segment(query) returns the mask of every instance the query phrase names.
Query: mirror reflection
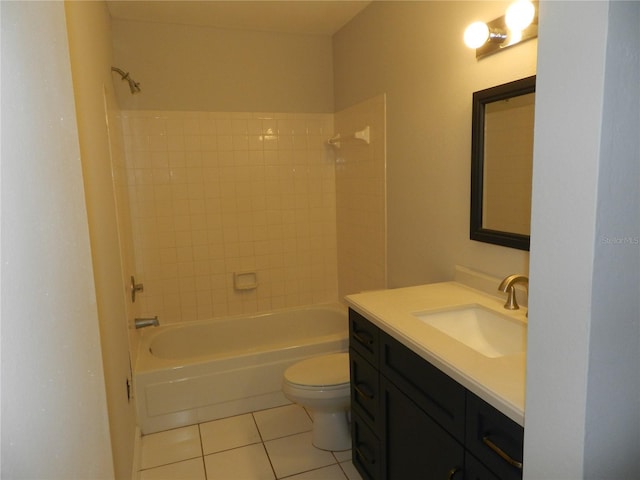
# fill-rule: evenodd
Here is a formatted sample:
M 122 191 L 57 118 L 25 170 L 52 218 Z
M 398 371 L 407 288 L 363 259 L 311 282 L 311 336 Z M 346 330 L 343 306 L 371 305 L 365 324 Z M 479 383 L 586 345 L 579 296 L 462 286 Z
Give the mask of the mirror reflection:
M 471 239 L 525 250 L 529 249 L 531 200 L 535 90 L 535 76 L 473 93 L 472 157 Z
M 526 235 L 530 235 L 531 183 L 533 148 L 533 134 L 535 93 L 528 94 L 485 104 L 485 128 L 483 182 L 483 213 L 482 228 Z

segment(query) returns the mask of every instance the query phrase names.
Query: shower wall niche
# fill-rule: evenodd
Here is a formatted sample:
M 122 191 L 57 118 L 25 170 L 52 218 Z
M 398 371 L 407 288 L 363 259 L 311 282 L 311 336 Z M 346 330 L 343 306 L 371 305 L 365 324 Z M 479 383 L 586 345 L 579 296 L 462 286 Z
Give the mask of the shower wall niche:
M 337 301 L 336 208 L 334 154 L 325 142 L 333 133 L 333 114 L 283 114 L 215 112 L 143 111 L 122 111 L 126 169 L 129 187 L 137 280 L 144 282 L 145 292 L 141 297 L 141 314 L 158 315 L 163 324 L 269 310 L 299 305 Z M 234 272 L 256 272 L 257 288 L 234 289 Z

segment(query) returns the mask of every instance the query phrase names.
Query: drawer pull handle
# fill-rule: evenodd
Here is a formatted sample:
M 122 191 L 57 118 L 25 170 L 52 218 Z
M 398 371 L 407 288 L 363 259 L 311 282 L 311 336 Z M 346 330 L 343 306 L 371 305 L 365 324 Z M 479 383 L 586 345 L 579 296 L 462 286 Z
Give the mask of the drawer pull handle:
M 492 450 L 504 460 L 511 465 L 521 470 L 523 467 L 523 463 L 519 461 L 513 459 L 506 453 L 494 443 L 490 440 L 488 436 L 484 436 L 482 439 L 483 443 L 487 446 Z
M 448 472 L 447 479 L 448 480 L 453 480 L 454 476 L 462 469 L 459 467 L 454 467 Z
M 373 345 L 373 338 L 366 332 L 355 332 L 354 330 L 353 334 L 354 338 L 360 342 L 361 343 L 368 345 Z
M 375 464 L 375 459 L 371 458 L 368 457 L 363 451 L 360 447 L 356 447 L 356 455 L 361 458 L 361 459 L 367 463 L 372 465 Z
M 355 390 L 360 396 L 365 398 L 366 399 L 371 400 L 375 399 L 373 394 L 366 391 L 364 390 L 368 390 L 368 387 L 364 384 L 359 384 L 354 385 Z

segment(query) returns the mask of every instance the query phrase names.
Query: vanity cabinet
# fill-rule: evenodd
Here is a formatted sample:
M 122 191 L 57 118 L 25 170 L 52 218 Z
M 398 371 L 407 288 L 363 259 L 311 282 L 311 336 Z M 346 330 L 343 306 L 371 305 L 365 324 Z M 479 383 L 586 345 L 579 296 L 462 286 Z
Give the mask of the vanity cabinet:
M 353 463 L 365 480 L 457 479 L 478 480 L 521 479 L 522 471 L 516 464 L 522 457 L 523 428 L 508 418 L 355 311 L 349 309 Z

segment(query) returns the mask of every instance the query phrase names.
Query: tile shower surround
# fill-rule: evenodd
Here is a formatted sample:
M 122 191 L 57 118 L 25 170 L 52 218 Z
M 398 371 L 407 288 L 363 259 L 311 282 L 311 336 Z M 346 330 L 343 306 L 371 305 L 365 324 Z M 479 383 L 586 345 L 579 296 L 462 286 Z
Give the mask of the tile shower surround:
M 137 280 L 144 283 L 145 291 L 139 298 L 141 315 L 158 315 L 162 324 L 255 312 L 306 304 L 336 301 L 337 295 L 337 273 L 334 152 L 324 144 L 333 132 L 333 114 L 285 114 L 149 111 L 122 111 L 121 116 L 124 136 L 125 162 L 129 191 Z M 259 287 L 253 290 L 234 290 L 233 272 L 257 271 Z

